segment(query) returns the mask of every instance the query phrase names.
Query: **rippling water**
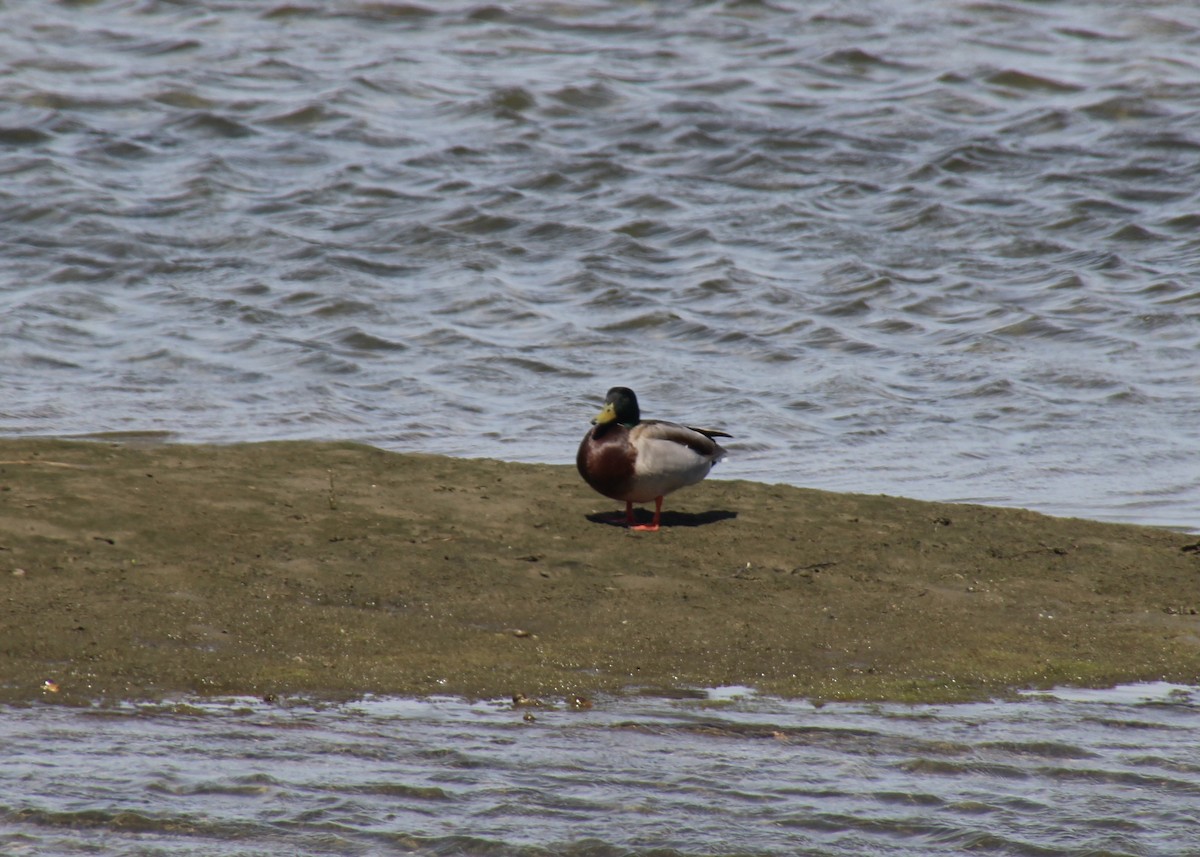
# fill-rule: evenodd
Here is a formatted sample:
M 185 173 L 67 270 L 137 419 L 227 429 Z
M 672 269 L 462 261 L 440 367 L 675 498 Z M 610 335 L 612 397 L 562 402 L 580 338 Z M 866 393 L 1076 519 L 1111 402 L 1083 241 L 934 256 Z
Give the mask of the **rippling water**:
M 708 855 L 723 854 L 916 855 L 978 853 L 1022 855 L 1195 855 L 1200 813 L 1200 715 L 1195 688 L 1149 684 L 1099 692 L 1058 692 L 1011 703 L 922 706 L 787 703 L 717 691 L 686 699 L 600 699 L 590 711 L 538 708 L 532 723 L 506 703 L 377 699 L 345 706 L 267 705 L 250 700 L 89 710 L 41 706 L 0 711 L 5 762 L 0 768 L 0 844 L 5 854 L 340 855 L 407 853 L 434 855 Z
M 1200 521 L 1200 115 L 1200 7 L 1190 2 L 720 2 L 438 3 L 101 0 L 97 2 L 0 4 L 0 434 L 162 431 L 189 442 L 308 437 L 361 439 L 393 449 L 567 462 L 605 388 L 619 382 L 638 388 L 648 413 L 728 426 L 738 437 L 724 474 L 830 488 L 1021 505 L 1059 513 L 1193 527 Z

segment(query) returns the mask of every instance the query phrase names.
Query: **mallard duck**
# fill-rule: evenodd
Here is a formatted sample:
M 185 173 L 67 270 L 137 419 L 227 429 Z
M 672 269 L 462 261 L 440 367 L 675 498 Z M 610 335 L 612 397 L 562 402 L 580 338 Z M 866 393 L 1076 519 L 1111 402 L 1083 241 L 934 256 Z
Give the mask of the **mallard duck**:
M 584 437 L 577 454 L 577 467 L 584 480 L 600 494 L 626 503 L 626 524 L 635 530 L 656 531 L 660 528 L 661 509 L 664 496 L 678 489 L 701 481 L 727 452 L 713 438 L 732 436 L 717 430 L 695 428 L 658 420 L 641 420 L 638 400 L 633 390 L 625 387 L 614 387 L 608 391 L 603 409 L 592 421 L 593 426 Z M 654 521 L 649 525 L 634 525 L 633 503 L 655 501 Z

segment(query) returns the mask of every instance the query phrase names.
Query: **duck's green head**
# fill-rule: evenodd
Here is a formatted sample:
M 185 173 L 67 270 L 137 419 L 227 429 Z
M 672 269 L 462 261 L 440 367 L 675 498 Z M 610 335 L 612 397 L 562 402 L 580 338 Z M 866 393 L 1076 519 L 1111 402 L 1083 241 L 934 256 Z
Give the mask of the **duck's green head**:
M 640 411 L 636 395 L 633 390 L 625 387 L 614 387 L 608 391 L 604 406 L 600 412 L 591 422 L 596 425 L 603 425 L 615 422 L 630 428 L 640 422 Z

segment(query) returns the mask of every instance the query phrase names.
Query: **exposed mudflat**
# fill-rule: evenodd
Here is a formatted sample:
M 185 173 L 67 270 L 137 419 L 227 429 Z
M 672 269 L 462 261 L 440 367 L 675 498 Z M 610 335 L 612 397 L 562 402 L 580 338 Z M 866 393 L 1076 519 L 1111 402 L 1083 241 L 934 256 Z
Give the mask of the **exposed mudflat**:
M 1142 679 L 1200 683 L 1200 551 L 1195 535 L 1040 515 L 1028 511 L 842 494 L 738 481 L 711 481 L 668 497 L 660 533 L 631 532 L 605 521 L 614 506 L 585 487 L 571 466 L 541 466 L 391 453 L 357 444 L 299 442 L 201 446 L 38 440 L 0 440 L 0 701 L 155 698 L 181 694 L 298 694 L 336 699 L 370 693 L 552 696 L 739 683 L 788 697 L 935 700 L 1003 695 L 1014 688 L 1067 684 L 1099 686 Z

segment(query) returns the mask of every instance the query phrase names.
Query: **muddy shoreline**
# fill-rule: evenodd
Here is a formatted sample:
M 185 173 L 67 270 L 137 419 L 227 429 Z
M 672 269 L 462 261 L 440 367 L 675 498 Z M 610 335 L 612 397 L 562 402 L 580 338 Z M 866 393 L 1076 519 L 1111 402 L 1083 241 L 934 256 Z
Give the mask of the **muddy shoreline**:
M 286 442 L 222 446 L 17 439 L 0 441 L 0 702 L 89 702 L 199 695 L 302 696 L 337 700 L 366 694 L 567 697 L 736 684 L 778 695 L 816 699 L 958 700 L 1001 696 L 1021 688 L 1160 680 L 1200 684 L 1200 555 L 1195 534 L 1057 518 L 1019 510 L 835 493 L 739 481 L 711 481 L 669 497 L 660 533 L 634 533 L 606 522 L 615 507 L 583 485 L 573 468 L 399 454 L 350 443 Z

